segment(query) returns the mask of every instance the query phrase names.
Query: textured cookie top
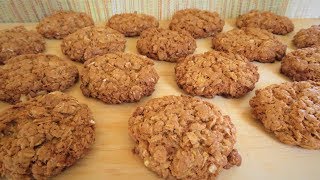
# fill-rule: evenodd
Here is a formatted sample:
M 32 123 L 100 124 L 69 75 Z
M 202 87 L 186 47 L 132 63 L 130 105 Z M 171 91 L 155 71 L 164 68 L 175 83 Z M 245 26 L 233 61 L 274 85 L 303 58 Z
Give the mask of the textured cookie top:
M 11 29 L 1 30 L 0 31 L 0 65 L 3 64 L 9 59 L 16 56 L 24 54 L 29 54 L 34 53 L 34 54 L 42 52 L 45 50 L 45 41 L 43 37 L 41 35 L 34 31 L 30 31 L 26 29 L 22 26 L 18 26 Z
M 141 32 L 149 28 L 155 28 L 159 26 L 159 22 L 158 21 L 155 17 L 148 15 L 144 14 L 130 13 L 125 13 L 121 14 L 117 14 L 112 16 L 108 21 L 107 26 L 108 26 L 118 31 L 128 37 L 137 36 L 139 36 Z
M 129 53 L 111 53 L 95 57 L 84 63 L 84 69 L 81 76 L 81 89 L 84 95 L 97 98 L 107 103 L 114 104 L 125 102 L 134 102 L 139 101 L 142 97 L 151 95 L 159 78 L 153 66 L 154 65 L 153 61 L 143 56 Z
M 253 27 L 267 30 L 268 31 L 275 34 L 284 35 L 293 31 L 294 27 L 294 25 L 291 20 L 287 17 L 278 15 L 268 11 L 261 11 L 253 10 L 245 14 L 239 16 L 236 21 L 236 25 L 240 28 L 245 27 Z
M 177 63 L 175 68 L 176 80 L 179 86 L 188 93 L 192 95 L 198 95 L 208 97 L 213 97 L 216 95 L 221 95 L 229 97 L 240 97 L 244 95 L 248 92 L 255 88 L 255 84 L 259 78 L 258 68 L 242 56 L 231 53 L 227 53 L 216 51 L 211 51 L 203 54 L 191 55 Z
M 218 175 L 223 168 L 229 168 L 234 165 L 240 166 L 241 162 L 241 158 L 237 151 L 233 147 L 236 141 L 236 130 L 229 117 L 222 115 L 220 111 L 213 104 L 194 98 L 186 96 L 165 96 L 165 97 L 153 99 L 149 101 L 144 105 L 137 108 L 129 120 L 129 134 L 136 143 L 134 151 L 143 159 L 145 166 L 155 172 L 160 176 L 167 179 L 206 179 L 213 178 Z
M 224 21 L 220 18 L 218 13 L 203 10 L 195 9 L 186 9 L 184 10 L 176 11 L 172 18 L 169 28 L 172 30 L 178 31 L 185 30 L 189 32 L 194 38 L 203 38 L 214 35 L 215 34 L 222 31 L 224 25 Z
M 250 100 L 250 105 L 253 109 L 252 110 L 254 116 L 261 121 L 267 130 L 275 134 L 276 137 L 282 142 L 287 144 L 300 146 L 309 149 L 320 149 L 320 82 L 304 81 L 298 82 L 290 82 L 277 85 L 272 85 L 260 90 L 256 91 L 256 96 Z
M 153 59 L 163 61 L 176 62 L 179 58 L 184 57 L 194 52 L 196 48 L 196 41 L 188 32 L 184 31 L 179 32 L 161 28 L 151 28 L 142 32 L 138 41 L 137 42 L 137 48 L 140 53 L 149 57 Z
M 257 61 L 265 63 L 268 62 L 273 62 L 277 60 L 281 60 L 281 58 L 285 55 L 286 49 L 286 45 L 282 44 L 273 34 L 265 30 L 260 29 L 256 28 L 243 28 L 241 29 L 234 29 L 224 33 L 221 33 L 213 37 L 212 42 L 213 49 L 219 50 L 223 51 L 236 53 L 244 56 L 251 61 Z
M 126 40 L 122 34 L 117 31 L 107 27 L 106 28 L 102 27 L 88 27 L 81 29 L 70 35 L 64 38 L 61 45 L 62 52 L 74 61 L 83 62 L 93 57 L 98 55 L 102 55 L 111 52 L 124 51 L 126 42 Z
M 282 59 L 281 66 L 281 72 L 289 77 L 295 81 L 311 80 L 316 81 L 320 81 L 320 47 L 308 47 L 310 48 L 305 48 L 296 50 L 288 54 Z
M 0 67 L 0 100 L 5 101 L 11 103 L 15 103 L 26 100 L 30 98 L 41 94 L 45 94 L 52 91 L 62 91 L 72 86 L 78 79 L 78 71 L 76 66 L 69 64 L 58 57 L 54 55 L 34 54 L 30 54 L 28 55 L 21 55 L 11 59 L 3 66 Z
M 0 174 L 9 179 L 46 179 L 59 173 L 68 167 L 72 165 L 87 152 L 94 140 L 94 134 L 95 128 L 92 114 L 87 105 L 81 104 L 74 98 L 66 94 L 59 92 L 55 92 L 42 96 L 38 97 L 26 102 L 19 103 L 0 113 L 0 119 Z
M 79 29 L 89 26 L 93 26 L 94 24 L 93 19 L 88 15 L 84 13 L 69 11 L 59 11 L 55 13 L 42 19 L 37 26 L 37 31 L 45 37 L 47 38 L 62 39 L 68 35 L 73 33 Z
M 320 46 L 320 25 L 314 25 L 309 28 L 305 29 L 301 29 L 293 38 L 293 43 L 299 48 L 309 47 L 312 46 L 317 45 L 315 46 Z

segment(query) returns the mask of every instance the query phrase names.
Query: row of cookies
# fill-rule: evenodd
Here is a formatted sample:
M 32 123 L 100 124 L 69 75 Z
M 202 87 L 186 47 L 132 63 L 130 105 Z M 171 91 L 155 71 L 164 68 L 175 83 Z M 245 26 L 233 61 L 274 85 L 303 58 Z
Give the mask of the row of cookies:
M 241 159 L 237 151 L 232 148 L 235 142 L 235 130 L 228 116 L 224 116 L 212 105 L 196 99 L 188 97 L 180 97 L 170 96 L 153 100 L 149 102 L 143 107 L 138 107 L 129 122 L 129 132 L 133 138 L 137 143 L 135 150 L 144 160 L 144 164 L 162 177 L 185 178 L 207 178 L 216 176 L 222 168 L 229 168 L 233 165 L 240 165 Z M 152 66 L 152 61 L 141 56 L 121 53 L 111 53 L 88 60 L 85 64 L 85 70 L 82 79 L 86 79 L 81 87 L 84 93 L 87 87 L 87 93 L 97 97 L 107 102 L 113 100 L 109 100 L 110 94 L 102 94 L 105 92 L 114 92 L 116 97 L 115 103 L 119 103 L 119 99 L 125 99 L 139 97 L 141 91 L 151 94 L 150 89 L 156 82 L 158 78 Z M 189 56 L 181 61 L 178 57 L 179 62 L 176 68 L 176 74 L 184 74 L 183 70 L 190 66 L 190 76 L 199 74 L 199 67 L 203 67 L 207 68 L 204 72 L 209 74 L 202 77 L 198 77 L 200 85 L 212 76 L 220 77 L 221 74 L 227 76 L 223 78 L 231 80 L 249 74 L 243 79 L 243 83 L 252 86 L 252 82 L 257 81 L 257 68 L 252 64 L 241 59 L 245 57 L 236 54 L 213 51 L 201 55 Z M 126 93 L 121 92 L 122 88 L 114 88 L 124 82 L 132 83 L 132 79 L 139 79 L 141 76 L 141 83 L 147 86 L 145 90 L 130 84 L 131 92 L 126 98 Z M 234 85 L 233 88 L 222 86 L 228 83 L 214 82 L 219 85 L 217 89 L 226 89 L 230 88 L 230 92 L 239 92 L 238 85 Z M 159 47 L 155 49 L 156 57 L 161 57 L 169 55 L 175 55 L 175 52 L 171 53 L 163 52 L 163 47 Z M 162 34 L 159 39 L 162 40 L 170 34 L 164 30 L 150 30 L 151 35 L 157 34 Z M 221 69 L 227 72 L 215 75 L 209 73 L 211 69 Z M 215 141 L 216 147 L 211 147 L 212 143 L 210 139 L 215 140 L 211 137 L 221 137 L 219 141 Z M 169 37 L 179 43 L 180 39 L 175 36 L 182 34 L 180 32 Z M 195 162 L 188 167 L 182 166 L 185 162 Z M 194 155 L 197 161 L 190 161 L 190 158 Z M 234 67 L 232 59 L 237 59 L 237 63 Z M 186 75 L 185 81 L 191 80 L 188 74 Z M 151 41 L 158 38 L 149 38 L 145 42 Z M 144 71 L 150 72 L 149 76 L 144 77 L 146 73 Z M 84 44 L 78 43 L 78 48 L 81 48 Z M 122 70 L 126 68 L 132 69 L 128 72 Z M 219 92 L 223 95 L 228 95 L 228 92 Z M 173 48 L 179 50 L 179 44 Z M 177 121 L 177 118 L 183 119 L 186 121 Z M 178 144 L 171 139 L 178 139 Z M 143 45 L 148 50 L 148 45 Z M 204 165 L 196 164 L 204 162 Z M 245 83 L 246 77 L 249 81 Z M 150 54 L 155 54 L 153 50 Z M 101 89 L 101 93 L 96 92 Z M 168 110 L 173 110 L 177 110 L 173 112 Z M 239 70 L 240 74 L 236 74 Z M 112 93 L 110 97 L 114 97 Z M 141 71 L 145 73 L 138 73 Z

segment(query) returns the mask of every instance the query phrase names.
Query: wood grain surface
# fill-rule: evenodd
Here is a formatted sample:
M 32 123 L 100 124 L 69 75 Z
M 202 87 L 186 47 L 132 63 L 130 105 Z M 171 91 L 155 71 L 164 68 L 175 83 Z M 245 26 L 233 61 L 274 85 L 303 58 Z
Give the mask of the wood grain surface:
M 285 82 L 290 80 L 279 73 L 280 66 L 280 62 L 263 64 L 262 63 L 254 62 L 259 67 L 260 78 L 254 91 L 239 99 L 229 99 L 218 96 L 212 99 L 201 98 L 217 105 L 221 109 L 223 113 L 230 116 L 237 129 L 237 141 L 236 146 L 242 156 L 243 161 L 241 167 L 235 167 L 229 170 L 224 170 L 218 177 L 219 180 L 250 180 L 261 179 L 283 180 L 287 179 L 294 180 L 315 180 L 320 179 L 320 150 L 308 150 L 297 147 L 289 146 L 281 143 L 271 134 L 266 132 L 261 124 L 252 118 L 248 102 L 253 95 L 255 90 L 271 84 Z M 160 78 L 155 91 L 150 97 L 144 98 L 138 103 L 134 103 L 115 105 L 108 105 L 98 100 L 84 97 L 81 92 L 79 86 L 79 82 L 74 86 L 65 92 L 75 97 L 82 103 L 86 103 L 92 111 L 96 122 L 96 140 L 91 150 L 85 157 L 53 179 L 93 179 L 97 180 L 102 179 L 159 179 L 156 175 L 145 167 L 140 159 L 132 153 L 133 142 L 128 135 L 128 120 L 135 108 L 152 98 L 168 95 L 179 95 L 184 93 L 177 85 L 175 81 L 174 70 L 174 63 L 161 62 L 156 61 L 155 66 Z M 288 52 L 292 51 L 294 48 L 291 42 L 292 38 L 297 31 L 302 28 L 307 28 L 314 24 L 320 24 L 320 19 L 294 19 L 295 31 L 285 36 L 276 36 L 284 43 L 288 45 Z M 81 72 L 82 64 L 71 61 L 61 53 L 59 40 L 47 40 L 47 48 L 46 53 L 51 54 L 55 54 L 63 58 L 68 62 L 76 64 Z M 197 40 L 197 48 L 195 53 L 202 53 L 211 50 L 211 42 L 210 38 Z M 136 46 L 137 38 L 127 38 L 126 51 L 137 53 Z M 0 29 L 9 28 L 18 25 L 24 25 L 29 29 L 34 29 L 36 24 L 0 24 Z M 227 20 L 224 31 L 234 28 L 234 20 Z M 9 106 L 9 104 L 0 102 L 0 112 Z M 162 27 L 167 27 L 169 23 L 165 21 L 160 23 Z

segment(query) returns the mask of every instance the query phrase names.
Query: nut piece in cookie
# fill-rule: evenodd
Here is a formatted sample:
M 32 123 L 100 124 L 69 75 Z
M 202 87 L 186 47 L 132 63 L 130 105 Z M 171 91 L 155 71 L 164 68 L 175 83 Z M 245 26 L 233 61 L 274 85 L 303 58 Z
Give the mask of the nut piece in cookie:
M 262 122 L 267 131 L 272 133 L 282 142 L 286 144 L 300 146 L 307 149 L 320 149 L 320 125 L 319 127 L 320 119 L 320 82 L 308 81 L 302 81 L 298 82 L 290 82 L 273 85 L 267 87 L 256 91 L 256 95 L 250 101 L 250 105 L 252 108 L 252 113 L 256 119 Z
M 74 61 L 83 62 L 98 55 L 101 55 L 112 52 L 124 51 L 125 49 L 126 40 L 124 36 L 119 32 L 108 27 L 104 28 L 105 27 L 86 27 L 79 30 L 72 34 L 71 34 L 64 38 L 61 44 L 61 49 L 64 54 Z
M 301 29 L 293 38 L 293 42 L 298 48 L 302 48 L 314 46 L 320 46 L 320 25 L 314 25 L 309 28 L 305 29 Z
M 53 91 L 62 91 L 70 87 L 77 82 L 79 76 L 77 67 L 66 62 L 58 57 L 54 55 L 36 54 L 30 54 L 26 55 L 22 55 L 12 58 L 7 61 L 5 65 L 0 67 L 0 100 L 3 101 L 14 104 L 18 102 L 27 100 L 30 98 L 40 95 L 46 94 Z
M 240 55 L 218 51 L 212 51 L 202 54 L 191 55 L 177 62 L 175 69 L 177 85 L 189 94 L 203 96 L 208 98 L 212 98 L 216 95 L 220 95 L 228 97 L 237 98 L 243 96 L 255 88 L 255 83 L 259 80 L 259 75 L 257 66 L 251 63 L 244 57 Z
M 234 146 L 236 142 L 236 130 L 229 116 L 223 115 L 217 107 L 210 103 L 199 99 L 187 96 L 164 96 L 166 97 L 156 98 L 148 101 L 145 105 L 138 107 L 130 118 L 128 124 L 129 134 L 135 142 L 134 152 L 143 160 L 145 166 L 161 177 L 167 179 L 214 179 L 223 169 L 227 169 L 235 165 L 240 167 L 241 163 L 241 157 Z
M 251 61 L 256 61 L 264 63 L 268 63 L 273 62 L 277 60 L 281 60 L 285 54 L 286 50 L 286 45 L 282 44 L 274 35 L 266 30 L 261 29 L 257 28 L 244 28 L 240 29 L 234 29 L 224 33 L 220 33 L 212 38 L 212 45 L 213 49 L 221 51 L 230 52 L 242 55 L 249 59 Z
M 10 179 L 47 179 L 58 174 L 75 163 L 86 154 L 92 145 L 95 139 L 95 127 L 92 114 L 87 105 L 81 104 L 74 98 L 66 94 L 59 92 L 54 92 L 46 95 L 36 97 L 29 101 L 19 103 L 1 112 L 0 117 L 0 175 Z
M 85 62 L 83 71 L 81 75 L 81 84 L 80 88 L 85 96 L 99 99 L 104 102 L 110 104 L 117 104 L 127 102 L 136 102 L 146 96 L 150 96 L 155 89 L 155 85 L 159 78 L 158 74 L 153 66 L 154 64 L 152 60 L 144 56 L 128 53 L 116 52 L 118 53 L 109 53 L 101 56 L 97 56 Z
M 293 31 L 294 29 L 294 25 L 292 21 L 287 17 L 278 15 L 273 13 L 269 11 L 265 11 L 251 10 L 251 11 L 245 14 L 239 16 L 236 21 L 236 25 L 240 28 L 245 27 L 253 27 L 257 28 L 264 29 L 274 34 L 283 35 L 287 34 Z
M 169 25 L 169 29 L 177 31 L 185 30 L 189 32 L 194 38 L 203 38 L 207 37 L 212 36 L 222 31 L 224 24 L 224 20 L 222 20 L 217 12 L 212 12 L 204 10 L 194 9 L 184 9 L 186 10 L 182 10 L 175 12 Z
M 11 29 L 0 30 L 0 65 L 5 63 L 5 62 L 11 58 L 19 55 L 28 54 L 35 54 L 43 52 L 45 49 L 45 39 L 39 34 L 35 31 L 30 31 L 25 28 L 26 27 L 20 26 L 18 26 Z
M 79 29 L 89 26 L 93 26 L 94 24 L 93 19 L 88 15 L 86 13 L 69 11 L 57 11 L 51 15 L 46 17 L 41 20 L 37 26 L 37 31 L 45 37 L 51 39 L 62 39 L 68 35 L 73 33 Z
M 196 48 L 196 42 L 194 38 L 186 31 L 179 31 L 181 32 L 160 28 L 151 28 L 142 32 L 137 42 L 137 49 L 140 54 L 148 56 L 150 58 L 161 61 L 176 62 L 180 58 L 185 57 L 190 54 L 194 52 Z
M 127 37 L 140 36 L 141 32 L 149 28 L 155 28 L 159 27 L 159 23 L 157 19 L 154 17 L 146 14 L 130 13 L 124 13 L 122 14 L 117 14 L 112 16 L 108 21 L 106 25 L 107 26 L 118 31 L 123 34 Z
M 299 49 L 289 53 L 282 59 L 281 64 L 281 73 L 282 73 L 290 78 L 295 81 L 302 81 L 307 80 L 320 81 L 320 47 L 311 47 L 307 48 Z

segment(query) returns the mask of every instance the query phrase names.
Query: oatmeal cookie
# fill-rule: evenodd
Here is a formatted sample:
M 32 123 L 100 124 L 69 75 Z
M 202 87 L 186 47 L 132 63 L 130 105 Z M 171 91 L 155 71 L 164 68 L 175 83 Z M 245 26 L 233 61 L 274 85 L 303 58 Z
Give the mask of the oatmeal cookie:
M 245 27 L 253 27 L 257 28 L 264 29 L 274 34 L 283 35 L 287 34 L 293 31 L 294 29 L 294 25 L 292 21 L 287 17 L 278 15 L 273 13 L 269 11 L 261 11 L 253 10 L 245 14 L 239 16 L 236 21 L 236 25 L 240 28 Z
M 316 45 L 316 46 L 320 46 L 320 25 L 314 25 L 309 28 L 305 29 L 301 29 L 293 38 L 293 42 L 298 48 L 302 48 L 309 47 Z
M 64 54 L 68 56 L 71 60 L 81 62 L 85 62 L 85 61 L 98 55 L 102 55 L 111 52 L 124 51 L 125 49 L 126 40 L 124 36 L 117 31 L 107 27 L 106 28 L 102 27 L 87 27 L 82 29 L 81 29 L 70 35 L 64 38 L 61 45 L 61 49 Z
M 19 103 L 1 112 L 0 117 L 0 175 L 10 179 L 46 179 L 56 175 L 75 163 L 86 154 L 94 141 L 95 127 L 91 111 L 87 105 L 81 104 L 74 98 L 66 94 L 59 92 L 54 92 L 43 96 L 39 96 L 29 101 Z
M 34 54 L 43 52 L 45 49 L 45 41 L 43 37 L 41 35 L 34 31 L 30 31 L 25 28 L 26 27 L 20 26 L 18 26 L 11 29 L 0 30 L 0 65 L 3 64 L 9 59 L 16 56 L 24 54 Z
M 256 61 L 265 63 L 269 62 L 273 62 L 277 60 L 281 60 L 285 54 L 286 50 L 286 45 L 282 44 L 273 34 L 265 30 L 257 28 L 244 28 L 240 29 L 234 29 L 224 33 L 221 33 L 213 37 L 212 41 L 212 45 L 213 49 L 222 51 L 231 52 L 242 55 L 249 59 L 251 61 Z
M 21 55 L 11 59 L 7 61 L 5 65 L 0 67 L 0 100 L 13 104 L 18 102 L 27 100 L 38 95 L 43 94 L 54 91 L 62 91 L 70 87 L 77 82 L 78 78 L 78 72 L 77 67 L 66 62 L 58 57 L 54 55 L 36 54 L 29 54 L 27 55 Z
M 129 53 L 116 52 L 118 53 L 110 53 L 90 59 L 84 65 L 84 69 L 81 75 L 81 84 L 80 88 L 85 96 L 92 97 L 99 99 L 106 103 L 115 104 L 126 102 L 136 102 L 146 96 L 150 96 L 155 89 L 155 85 L 159 78 L 157 73 L 153 66 L 154 64 L 152 60 L 140 55 Z
M 137 48 L 140 54 L 146 55 L 148 57 L 156 60 L 172 62 L 176 62 L 179 58 L 184 57 L 194 52 L 196 48 L 196 41 L 188 32 L 184 31 L 179 32 L 161 28 L 149 28 L 141 33 L 139 40 L 137 42 Z
M 94 24 L 93 20 L 90 16 L 85 13 L 69 11 L 57 11 L 51 15 L 44 18 L 40 21 L 36 28 L 39 33 L 43 36 L 50 39 L 62 39 L 68 35 L 73 33 L 79 29 L 90 26 L 93 26 Z
M 203 10 L 195 9 L 184 9 L 186 10 L 182 10 L 175 12 L 169 25 L 169 29 L 177 31 L 185 30 L 189 32 L 194 38 L 203 38 L 207 37 L 212 36 L 222 31 L 224 24 L 224 20 L 222 20 L 217 12 L 212 12 Z
M 288 54 L 282 59 L 281 64 L 281 73 L 282 73 L 295 81 L 302 81 L 307 80 L 320 81 L 320 47 L 308 47 L 310 48 L 305 48 L 296 50 Z
M 272 85 L 260 90 L 256 90 L 256 95 L 250 101 L 250 105 L 252 108 L 252 113 L 256 119 L 262 122 L 267 131 L 272 133 L 282 142 L 286 144 L 300 146 L 309 149 L 320 149 L 320 82 L 308 81 L 302 81 L 298 82 L 290 82 L 277 85 Z
M 145 166 L 163 178 L 170 179 L 213 179 L 220 173 L 222 169 L 228 169 L 235 165 L 240 166 L 241 162 L 241 157 L 234 147 L 236 140 L 236 130 L 229 116 L 223 115 L 218 108 L 208 102 L 196 98 L 185 96 L 165 96 L 165 97 L 153 99 L 149 101 L 144 105 L 137 108 L 129 120 L 129 133 L 135 143 L 134 151 L 144 162 Z
M 180 88 L 181 88 L 189 94 L 203 96 L 208 98 L 212 98 L 216 95 L 222 95 L 228 97 L 237 98 L 242 96 L 254 89 L 255 85 L 259 78 L 259 75 L 257 66 L 249 62 L 245 57 L 235 54 L 216 51 L 212 51 L 202 54 L 190 55 L 177 63 L 175 68 L 176 80 Z
M 144 14 L 130 13 L 125 13 L 121 14 L 118 14 L 114 15 L 108 20 L 107 25 L 108 26 L 118 31 L 128 37 L 137 36 L 138 36 L 142 33 L 141 32 L 149 28 L 155 28 L 159 27 L 159 23 L 157 19 L 155 17 L 148 15 Z

